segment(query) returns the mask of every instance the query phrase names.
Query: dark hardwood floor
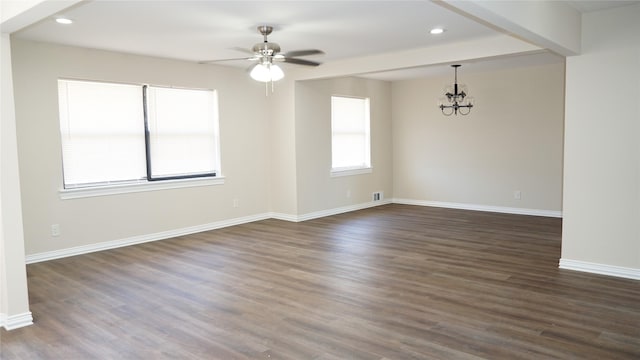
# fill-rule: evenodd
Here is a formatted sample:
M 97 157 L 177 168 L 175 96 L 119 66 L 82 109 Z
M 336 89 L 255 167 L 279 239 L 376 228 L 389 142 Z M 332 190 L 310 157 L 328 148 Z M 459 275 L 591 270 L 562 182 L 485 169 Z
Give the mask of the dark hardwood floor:
M 156 242 L 34 264 L 27 266 L 31 307 L 36 324 L 1 334 L 1 359 L 438 359 L 640 359 L 640 282 L 559 269 L 561 219 L 399 205 L 385 206 L 298 223 L 268 220 Z

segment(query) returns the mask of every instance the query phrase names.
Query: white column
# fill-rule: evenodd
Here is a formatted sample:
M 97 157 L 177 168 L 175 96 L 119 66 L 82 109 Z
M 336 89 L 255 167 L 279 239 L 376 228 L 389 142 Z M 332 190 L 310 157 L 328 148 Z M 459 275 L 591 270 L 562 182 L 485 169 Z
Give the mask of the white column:
M 640 22 L 640 4 L 583 14 L 583 55 L 566 58 L 564 174 L 564 211 L 561 268 L 585 271 L 630 278 L 640 280 L 640 37 Z
M 18 160 L 16 126 L 11 59 L 10 34 L 78 3 L 84 0 L 27 0 L 17 1 L 0 1 L 0 27 L 1 31 L 0 58 L 1 103 L 0 120 L 0 284 L 0 326 L 9 330 L 32 324 L 32 315 L 29 309 L 25 259 L 24 240 Z
M 10 38 L 9 34 L 1 33 L 0 66 L 1 91 L 0 134 L 0 276 L 0 323 L 8 330 L 32 324 L 32 316 L 29 310 L 25 258 L 22 214 L 18 168 L 18 160 L 12 72 L 11 67 L 11 59 Z

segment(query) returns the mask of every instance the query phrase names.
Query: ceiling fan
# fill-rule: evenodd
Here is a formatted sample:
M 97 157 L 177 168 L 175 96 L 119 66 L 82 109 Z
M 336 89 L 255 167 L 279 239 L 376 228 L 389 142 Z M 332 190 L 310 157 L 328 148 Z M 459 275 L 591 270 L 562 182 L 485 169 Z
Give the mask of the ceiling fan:
M 204 61 L 199 63 L 207 63 L 240 60 L 249 60 L 258 62 L 252 69 L 250 74 L 253 79 L 263 82 L 270 82 L 277 81 L 283 78 L 284 74 L 278 65 L 273 62 L 282 62 L 307 66 L 317 66 L 322 63 L 298 58 L 296 57 L 303 56 L 325 54 L 322 50 L 312 49 L 298 50 L 282 53 L 280 46 L 276 43 L 268 41 L 267 36 L 273 32 L 273 26 L 262 25 L 257 27 L 258 32 L 263 36 L 263 42 L 255 44 L 251 49 L 235 48 L 234 49 L 251 54 L 249 57 Z

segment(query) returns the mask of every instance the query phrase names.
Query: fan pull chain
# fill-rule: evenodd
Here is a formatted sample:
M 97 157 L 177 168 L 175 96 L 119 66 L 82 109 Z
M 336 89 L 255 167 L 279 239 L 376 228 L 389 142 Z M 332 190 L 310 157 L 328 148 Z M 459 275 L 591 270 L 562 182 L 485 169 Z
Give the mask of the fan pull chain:
M 269 97 L 269 82 L 271 85 L 271 93 L 274 93 L 274 82 L 272 79 L 271 81 L 265 82 L 265 96 Z

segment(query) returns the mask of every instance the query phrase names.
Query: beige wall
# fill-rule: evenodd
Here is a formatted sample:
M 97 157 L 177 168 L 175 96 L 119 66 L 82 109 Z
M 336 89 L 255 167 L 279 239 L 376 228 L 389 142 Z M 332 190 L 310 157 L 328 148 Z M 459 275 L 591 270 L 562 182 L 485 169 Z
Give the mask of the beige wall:
M 332 192 L 331 201 L 323 202 L 314 195 L 298 200 L 298 184 L 308 189 L 315 179 L 296 179 L 304 173 L 296 169 L 296 102 L 292 79 L 285 80 L 271 99 L 262 98 L 264 87 L 249 81 L 243 73 L 179 62 L 78 49 L 21 43 L 16 44 L 16 99 L 21 185 L 14 184 L 17 155 L 6 150 L 7 138 L 11 141 L 14 117 L 10 110 L 12 80 L 4 73 L 9 55 L 7 34 L 56 12 L 58 1 L 30 1 L 21 19 L 8 19 L 18 12 L 7 10 L 2 2 L 2 147 L 2 208 L 0 214 L 0 315 L 28 314 L 20 221 L 14 217 L 22 208 L 16 197 L 21 186 L 27 254 L 180 227 L 271 211 L 292 216 L 298 214 L 298 201 L 304 206 L 302 212 L 349 203 L 340 197 L 344 184 L 336 190 L 324 183 L 322 188 Z M 534 204 L 529 203 L 531 192 L 538 189 L 507 173 L 478 172 L 472 160 L 489 160 L 487 165 L 504 163 L 501 153 L 496 160 L 478 155 L 477 137 L 467 132 L 466 118 L 450 119 L 438 125 L 455 147 L 434 136 L 433 127 L 433 100 L 439 96 L 440 86 L 415 81 L 395 84 L 393 115 L 402 115 L 393 126 L 395 196 L 488 203 L 519 207 L 551 204 L 553 209 L 562 209 L 564 214 L 562 260 L 630 268 L 637 279 L 640 266 L 640 147 L 638 121 L 640 117 L 639 27 L 640 5 L 583 15 L 583 55 L 567 59 L 566 132 L 563 205 L 557 200 L 558 186 L 552 185 L 549 198 L 543 196 Z M 56 195 L 61 183 L 57 120 L 53 83 L 58 76 L 65 76 L 217 87 L 228 94 L 229 106 L 222 121 L 222 155 L 227 184 L 208 189 L 183 189 L 61 202 Z M 506 52 L 503 41 L 497 41 L 493 53 L 491 44 L 462 46 L 458 43 L 438 50 L 426 49 L 394 55 L 398 62 L 386 55 L 327 67 L 319 76 L 347 75 L 355 71 L 411 66 L 535 49 L 522 41 Z M 455 189 L 444 196 L 423 186 L 421 181 L 406 185 L 408 163 L 423 165 L 419 156 L 425 156 L 437 168 L 439 156 L 453 159 L 454 174 L 480 175 L 483 187 L 454 183 Z M 504 22 L 522 17 L 477 17 L 512 31 L 528 41 L 550 47 L 563 43 L 566 23 L 548 39 L 518 26 L 504 26 Z M 395 89 L 415 87 L 416 92 L 408 93 L 414 108 L 400 109 Z M 499 134 L 489 134 L 489 127 L 478 127 L 480 138 L 505 141 Z M 51 223 L 62 224 L 62 236 L 54 239 L 49 234 Z M 515 183 L 523 193 L 523 200 L 514 203 L 510 194 Z M 488 201 L 477 191 L 490 187 L 497 197 Z M 507 140 L 517 144 L 522 131 L 509 130 Z M 480 103 L 469 120 L 480 116 L 481 105 L 488 101 L 474 92 Z M 556 15 L 532 13 L 524 9 L 522 14 L 541 19 Z M 476 79 L 471 74 L 465 79 L 476 92 Z M 428 178 L 434 174 L 417 169 L 414 175 Z M 233 198 L 240 198 L 241 208 L 229 208 Z M 303 145 L 300 159 L 308 158 L 310 149 Z M 523 111 L 512 117 L 520 124 Z M 505 34 L 500 40 L 516 41 Z M 429 93 L 428 100 L 416 96 Z M 425 145 L 425 138 L 435 140 Z M 456 2 L 474 5 L 478 2 Z
M 251 81 L 242 70 L 109 52 L 13 40 L 18 143 L 22 188 L 26 253 L 29 255 L 201 226 L 230 219 L 269 215 L 294 220 L 337 209 L 361 206 L 371 202 L 372 192 L 382 191 L 386 199 L 392 198 L 561 211 L 561 196 L 563 68 L 561 64 L 479 74 L 460 74 L 478 100 L 479 106 L 467 117 L 443 117 L 435 105 L 443 85 L 451 80 L 449 76 L 437 79 L 405 81 L 394 83 L 350 77 L 321 80 L 294 81 L 290 79 L 277 83 L 275 92 L 265 96 L 263 84 Z M 221 111 L 221 145 L 224 185 L 135 193 L 80 199 L 60 200 L 58 192 L 62 184 L 56 80 L 60 77 L 219 89 Z M 371 97 L 372 173 L 342 177 L 331 177 L 330 98 L 332 94 Z M 60 224 L 61 236 L 51 237 L 51 224 Z M 513 190 L 522 190 L 522 201 L 513 200 Z M 512 84 L 518 84 L 519 95 L 510 89 Z M 240 207 L 233 207 L 233 199 L 239 199 Z
M 219 221 L 269 213 L 268 193 L 269 153 L 265 150 L 269 141 L 270 102 L 264 94 L 264 85 L 251 80 L 242 70 L 215 66 L 24 41 L 13 39 L 12 46 L 19 163 L 21 180 L 26 254 L 33 254 L 204 225 Z M 222 169 L 225 178 L 225 185 L 155 191 L 78 199 L 60 200 L 58 192 L 62 185 L 61 160 L 56 81 L 59 77 L 217 89 L 219 93 Z M 51 224 L 59 224 L 62 231 L 60 237 L 51 237 Z M 233 207 L 233 199 L 239 199 L 240 207 Z
M 478 73 L 466 73 L 464 65 L 459 71 L 459 82 L 468 84 L 470 94 L 476 98 L 477 105 L 468 116 L 443 116 L 437 105 L 438 98 L 442 96 L 443 87 L 452 82 L 453 75 L 439 78 L 407 80 L 393 83 L 393 191 L 395 199 L 412 201 L 439 202 L 486 207 L 514 208 L 558 212 L 562 211 L 562 174 L 564 63 Z M 515 190 L 521 191 L 521 200 L 514 199 Z
M 583 18 L 583 55 L 567 58 L 566 105 L 566 126 L 564 184 L 564 218 L 562 252 L 562 260 L 585 262 L 591 264 L 602 264 L 635 269 L 635 277 L 640 279 L 640 21 L 640 4 L 611 10 L 587 14 Z
M 295 123 L 298 211 L 302 215 L 326 210 L 371 202 L 373 192 L 380 191 L 390 197 L 392 191 L 391 136 L 391 85 L 387 82 L 349 77 L 324 80 L 298 81 L 295 87 Z M 370 98 L 371 159 L 373 168 L 372 173 L 337 177 L 330 177 L 331 161 L 331 95 L 357 96 Z
M 442 117 L 435 102 L 452 76 L 389 83 L 352 78 L 300 81 L 290 78 L 276 85 L 276 92 L 265 98 L 263 85 L 250 80 L 242 70 L 16 40 L 12 41 L 19 159 L 26 254 L 38 253 L 268 213 L 292 217 L 366 203 L 374 191 L 383 191 L 386 198 L 560 212 L 564 213 L 563 259 L 639 269 L 640 263 L 640 153 L 638 127 L 640 86 L 637 26 L 638 6 L 584 15 L 584 54 L 567 60 L 566 144 L 563 169 L 563 66 L 559 64 L 480 73 L 460 73 L 461 82 L 468 83 L 478 105 L 468 117 Z M 220 92 L 223 172 L 227 179 L 225 185 L 60 201 L 57 190 L 62 185 L 55 82 L 59 76 L 103 80 L 217 88 Z M 330 126 L 327 120 L 328 96 L 333 93 L 378 97 L 382 104 L 373 126 L 373 174 L 330 179 Z M 50 224 L 61 224 L 62 236 L 53 238 L 50 234 Z M 628 106 L 613 108 L 621 93 L 627 94 Z M 603 35 L 597 31 L 605 24 L 613 29 Z M 522 191 L 522 200 L 513 199 L 513 190 Z M 240 199 L 240 208 L 232 208 L 233 199 Z
M 295 105 L 294 80 L 288 75 L 282 80 L 275 84 L 274 92 L 269 94 L 272 106 L 270 114 L 272 120 L 269 132 L 270 136 L 268 142 L 271 164 L 269 170 L 269 177 L 270 181 L 269 194 L 270 206 L 273 216 L 284 219 L 295 219 L 297 215 L 297 186 L 296 181 L 297 177 L 295 160 L 296 156 L 295 149 L 296 140 L 295 135 L 295 114 L 293 110 Z

